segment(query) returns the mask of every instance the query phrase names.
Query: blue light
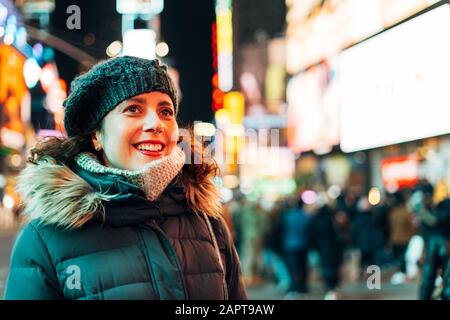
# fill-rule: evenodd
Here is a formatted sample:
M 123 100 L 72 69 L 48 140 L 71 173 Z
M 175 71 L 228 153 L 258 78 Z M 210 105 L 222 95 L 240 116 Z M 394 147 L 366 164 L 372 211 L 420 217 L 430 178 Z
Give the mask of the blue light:
M 33 56 L 37 59 L 35 60 L 40 60 L 43 54 L 44 50 L 44 48 L 42 44 L 41 43 L 37 43 L 33 46 L 32 53 L 33 51 Z
M 28 58 L 25 62 L 23 70 L 25 82 L 26 82 L 27 87 L 31 89 L 31 88 L 35 87 L 40 78 L 41 73 L 41 69 L 39 65 L 36 60 L 36 59 L 32 58 Z
M 54 58 L 55 54 L 53 49 L 49 47 L 45 47 L 44 50 L 43 55 L 43 59 L 45 62 L 49 62 L 54 60 Z
M 4 25 L 8 14 L 8 10 L 7 9 L 4 5 L 0 3 L 0 25 Z
M 27 44 L 27 33 L 25 28 L 23 27 L 19 27 L 16 34 L 16 43 L 18 48 L 22 48 L 23 47 Z

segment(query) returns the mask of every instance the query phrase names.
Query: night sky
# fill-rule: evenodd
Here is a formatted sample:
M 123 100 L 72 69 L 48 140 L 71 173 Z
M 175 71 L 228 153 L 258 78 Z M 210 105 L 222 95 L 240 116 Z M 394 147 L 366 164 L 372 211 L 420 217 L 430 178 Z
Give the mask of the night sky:
M 197 120 L 211 121 L 213 114 L 211 107 L 211 82 L 212 72 L 211 26 L 214 20 L 214 1 L 205 0 L 197 1 L 175 0 L 165 0 L 165 8 L 161 15 L 161 39 L 169 44 L 170 51 L 167 62 L 177 68 L 180 74 L 180 82 L 183 98 L 180 104 L 179 119 L 183 125 Z M 57 0 L 54 12 L 51 17 L 50 32 L 78 47 L 92 56 L 99 60 L 107 58 L 106 49 L 111 42 L 121 39 L 121 16 L 116 11 L 114 0 L 87 0 L 75 1 L 81 10 L 81 30 L 67 30 L 66 21 L 69 16 L 66 12 L 67 7 L 74 4 L 74 0 Z M 69 83 L 83 69 L 78 62 L 60 52 L 56 51 L 55 58 L 59 68 L 60 76 Z M 85 44 L 87 34 L 93 34 L 96 42 L 89 44 Z
M 212 101 L 211 94 L 211 80 L 213 72 L 212 68 L 211 27 L 214 20 L 214 1 L 210 0 L 193 1 L 179 0 L 165 0 L 165 8 L 161 15 L 161 29 L 162 39 L 168 43 L 170 50 L 170 56 L 175 62 L 174 66 L 180 71 L 180 84 L 183 95 L 183 99 L 180 105 L 179 119 L 183 122 L 196 120 L 211 121 L 213 114 L 211 106 Z

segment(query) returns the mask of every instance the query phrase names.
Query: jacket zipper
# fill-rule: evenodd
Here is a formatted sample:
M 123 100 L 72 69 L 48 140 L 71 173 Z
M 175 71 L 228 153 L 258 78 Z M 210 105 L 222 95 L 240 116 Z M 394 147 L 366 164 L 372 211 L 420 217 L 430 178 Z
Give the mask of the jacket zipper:
M 157 224 L 155 220 L 156 219 L 151 219 L 150 222 L 145 223 L 144 225 L 147 226 L 152 229 L 160 235 L 166 243 L 167 248 L 169 249 L 173 260 L 174 260 L 179 271 L 179 275 L 181 282 L 182 288 L 186 299 L 189 299 L 187 291 L 184 280 L 184 274 L 183 276 L 181 265 L 176 254 L 175 250 L 164 232 Z
M 139 239 L 141 242 L 142 249 L 144 253 L 144 257 L 145 261 L 149 274 L 154 290 L 157 296 L 158 300 L 161 300 L 161 296 L 156 281 L 156 277 L 152 268 L 149 263 L 149 258 L 147 254 L 147 248 L 145 242 L 145 240 L 139 227 L 136 227 L 136 229 Z
M 228 290 L 226 280 L 226 272 L 217 241 L 213 228 L 210 222 L 208 217 L 205 212 L 202 212 L 212 241 L 218 260 L 222 273 L 223 279 L 222 277 L 224 296 L 225 300 L 228 300 Z

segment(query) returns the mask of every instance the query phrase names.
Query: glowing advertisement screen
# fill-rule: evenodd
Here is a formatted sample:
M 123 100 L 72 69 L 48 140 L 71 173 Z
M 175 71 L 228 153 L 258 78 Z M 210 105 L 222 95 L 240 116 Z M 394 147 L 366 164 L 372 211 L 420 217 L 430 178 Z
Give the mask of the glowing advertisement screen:
M 450 5 L 445 4 L 437 8 L 382 33 L 343 52 L 339 60 L 339 80 L 341 99 L 341 147 L 344 152 L 350 152 L 410 141 L 450 133 L 450 91 L 449 87 L 450 65 Z
M 335 75 L 335 59 L 330 59 L 327 64 L 323 63 L 305 72 L 299 74 L 290 79 L 287 87 L 288 115 L 288 145 L 295 153 L 313 150 L 319 154 L 326 153 L 330 151 L 333 146 L 339 143 L 339 115 L 338 102 L 339 98 L 338 86 Z

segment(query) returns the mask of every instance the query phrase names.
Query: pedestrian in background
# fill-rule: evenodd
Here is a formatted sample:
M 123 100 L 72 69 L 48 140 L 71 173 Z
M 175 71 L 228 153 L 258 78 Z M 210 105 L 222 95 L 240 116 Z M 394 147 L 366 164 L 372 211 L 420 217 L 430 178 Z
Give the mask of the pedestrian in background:
M 413 223 L 413 215 L 407 208 L 405 198 L 401 192 L 394 193 L 394 203 L 389 213 L 388 217 L 390 229 L 389 234 L 389 244 L 392 249 L 394 258 L 397 264 L 399 265 L 400 273 L 394 276 L 399 279 L 398 282 L 403 282 L 406 274 L 406 264 L 405 255 L 408 244 L 415 231 Z
M 450 251 L 450 199 L 447 198 L 436 205 L 436 208 L 431 212 L 421 214 L 424 215 L 431 215 L 425 220 L 431 226 L 431 232 L 429 238 L 426 244 L 425 258 L 423 266 L 422 275 L 420 286 L 419 297 L 422 300 L 439 299 L 450 300 L 450 283 L 449 279 Z M 438 276 L 441 276 L 441 287 L 438 289 L 435 284 Z
M 240 220 L 242 236 L 241 244 L 242 262 L 242 268 L 246 283 L 250 286 L 258 285 L 262 283 L 263 259 L 263 252 L 264 238 L 268 230 L 269 226 L 268 216 L 262 207 L 260 203 L 252 203 L 246 199 L 243 201 L 243 209 L 241 213 L 241 222 Z
M 285 293 L 291 288 L 291 277 L 283 255 L 283 241 L 284 233 L 282 223 L 282 219 L 283 213 L 288 209 L 288 202 L 285 198 L 276 202 L 268 214 L 269 226 L 264 238 L 263 253 L 263 274 L 266 279 L 271 279 L 275 280 L 276 286 L 276 290 L 281 293 Z
M 284 257 L 286 262 L 292 279 L 291 286 L 289 290 L 290 292 L 303 294 L 309 292 L 307 280 L 308 276 L 308 251 L 310 244 L 310 229 L 311 215 L 302 208 L 304 204 L 301 198 L 296 201 L 295 206 L 283 214 L 281 218 L 282 222 L 283 247 Z
M 340 230 L 336 220 L 336 210 L 326 203 L 322 203 L 318 208 L 311 221 L 311 231 L 312 246 L 317 249 L 320 257 L 321 265 L 321 274 L 323 279 L 324 279 L 326 292 L 325 299 L 333 300 L 338 298 L 336 291 L 340 281 L 340 269 L 343 259 L 344 242 L 342 241 L 343 237 L 339 233 Z

